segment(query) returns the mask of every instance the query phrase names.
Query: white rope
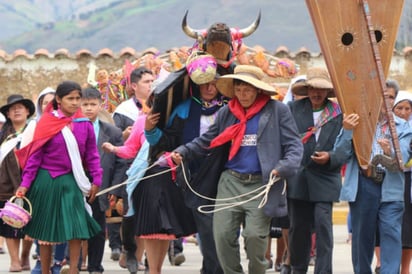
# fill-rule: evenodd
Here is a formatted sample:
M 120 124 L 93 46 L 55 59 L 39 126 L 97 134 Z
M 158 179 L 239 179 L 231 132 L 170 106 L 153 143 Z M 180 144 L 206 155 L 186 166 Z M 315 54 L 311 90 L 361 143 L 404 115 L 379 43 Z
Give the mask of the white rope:
M 115 189 L 127 184 L 131 183 L 134 179 L 139 178 L 142 173 L 144 174 L 145 172 L 153 167 L 158 164 L 157 160 L 156 162 L 149 166 L 145 169 L 143 169 L 135 175 L 131 177 L 130 177 L 122 183 L 118 184 L 100 191 L 96 194 L 96 196 L 100 196 Z M 146 179 L 154 177 L 168 172 L 172 170 L 174 170 L 178 167 L 172 167 L 174 168 L 167 169 L 151 175 L 149 175 L 145 177 L 140 178 L 141 181 Z
M 258 208 L 262 208 L 267 202 L 270 189 L 274 183 L 278 182 L 281 178 L 271 174 L 268 183 L 257 188 L 255 190 L 232 197 L 224 198 L 211 198 L 203 195 L 195 191 L 190 184 L 187 178 L 185 170 L 183 160 L 181 163 L 184 180 L 186 184 L 192 193 L 199 197 L 207 200 L 216 202 L 225 201 L 229 201 L 241 198 L 252 194 L 261 191 L 256 195 L 242 201 L 229 203 L 206 205 L 199 206 L 197 210 L 202 213 L 212 213 L 227 209 L 241 205 L 253 200 L 257 199 L 262 196 L 264 196 L 259 204 Z M 99 196 L 117 188 L 132 182 L 136 178 L 140 177 L 141 173 L 144 173 L 159 163 L 157 161 L 145 169 L 128 179 L 122 183 L 103 190 L 97 193 L 96 196 Z M 177 168 L 177 166 L 142 178 L 139 180 L 144 180 L 150 178 L 166 173 Z M 286 182 L 282 191 L 282 195 L 284 195 L 286 191 Z M 166 159 L 171 157 L 170 155 L 163 158 Z M 203 210 L 208 208 L 216 208 L 209 210 Z
M 267 202 L 268 194 L 272 185 L 280 180 L 281 178 L 271 174 L 268 183 L 257 188 L 255 190 L 232 197 L 224 198 L 211 198 L 203 195 L 195 191 L 191 186 L 187 178 L 185 170 L 183 160 L 181 163 L 182 167 L 182 171 L 185 182 L 189 189 L 197 196 L 207 200 L 216 202 L 223 201 L 228 201 L 233 200 L 247 196 L 257 192 L 264 188 L 264 190 L 252 197 L 243 201 L 229 203 L 206 205 L 199 206 L 197 210 L 202 213 L 212 213 L 220 211 L 241 205 L 258 198 L 261 196 L 263 196 L 262 200 L 257 208 L 262 208 Z M 282 196 L 285 193 L 286 189 L 286 183 L 282 192 Z M 204 210 L 208 208 L 216 208 L 209 210 Z

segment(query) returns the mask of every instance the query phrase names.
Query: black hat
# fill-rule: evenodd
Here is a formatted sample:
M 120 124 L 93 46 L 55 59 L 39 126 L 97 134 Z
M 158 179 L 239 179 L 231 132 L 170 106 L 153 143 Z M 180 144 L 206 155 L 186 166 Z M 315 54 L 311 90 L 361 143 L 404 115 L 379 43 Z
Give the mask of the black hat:
M 20 103 L 24 105 L 29 111 L 29 113 L 28 117 L 32 116 L 34 114 L 35 110 L 35 106 L 33 102 L 29 99 L 25 99 L 22 95 L 16 94 L 12 94 L 14 95 L 10 95 L 7 99 L 7 104 L 3 106 L 0 108 L 0 112 L 6 117 L 7 117 L 7 113 L 10 107 L 15 104 Z

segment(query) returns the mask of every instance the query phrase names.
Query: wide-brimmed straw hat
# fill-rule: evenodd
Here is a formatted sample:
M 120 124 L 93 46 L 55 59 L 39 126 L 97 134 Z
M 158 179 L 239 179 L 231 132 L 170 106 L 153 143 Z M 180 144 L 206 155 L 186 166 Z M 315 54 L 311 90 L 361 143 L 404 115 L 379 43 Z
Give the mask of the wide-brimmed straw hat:
M 227 97 L 232 98 L 234 97 L 234 92 L 233 79 L 237 79 L 243 81 L 252 85 L 258 89 L 262 90 L 265 93 L 272 96 L 277 94 L 276 89 L 272 86 L 266 83 L 262 80 L 265 75 L 263 71 L 259 67 L 251 65 L 237 65 L 234 70 L 234 74 L 228 74 L 220 77 L 217 81 L 216 85 L 221 94 Z
M 307 96 L 309 87 L 320 89 L 325 89 L 329 90 L 327 97 L 335 97 L 334 88 L 329 75 L 328 71 L 324 68 L 316 67 L 312 67 L 307 70 L 306 76 L 306 80 L 302 82 L 297 82 L 292 86 L 292 90 L 293 94 L 301 96 Z
M 29 111 L 29 117 L 33 115 L 35 111 L 35 106 L 33 102 L 29 99 L 25 99 L 22 95 L 16 94 L 12 94 L 14 95 L 10 95 L 7 99 L 7 104 L 3 106 L 0 108 L 0 112 L 6 117 L 7 117 L 7 113 L 9 109 L 11 106 L 16 104 L 19 103 L 23 104 Z

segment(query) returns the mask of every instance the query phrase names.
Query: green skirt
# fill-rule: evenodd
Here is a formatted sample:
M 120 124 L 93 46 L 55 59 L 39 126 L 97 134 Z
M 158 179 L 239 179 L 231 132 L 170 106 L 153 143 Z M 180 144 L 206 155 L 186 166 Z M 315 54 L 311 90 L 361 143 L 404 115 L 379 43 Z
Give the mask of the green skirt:
M 94 236 L 101 230 L 99 225 L 85 209 L 84 198 L 76 182 L 72 173 L 59 176 L 53 179 L 50 175 L 47 170 L 40 169 L 26 196 L 30 201 L 32 205 L 32 219 L 24 229 L 24 233 L 30 237 L 41 241 L 52 242 L 63 242 L 75 239 L 88 239 Z

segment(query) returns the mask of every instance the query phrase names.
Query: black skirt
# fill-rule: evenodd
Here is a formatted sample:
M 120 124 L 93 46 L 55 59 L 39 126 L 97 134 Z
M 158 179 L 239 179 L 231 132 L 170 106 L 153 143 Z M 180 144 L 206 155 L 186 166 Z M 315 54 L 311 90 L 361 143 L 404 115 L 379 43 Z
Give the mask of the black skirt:
M 153 236 L 158 239 L 169 239 L 174 236 L 177 238 L 190 235 L 196 232 L 196 227 L 191 210 L 185 206 L 182 192 L 172 179 L 171 171 L 140 181 L 133 193 L 133 204 L 136 216 L 136 235 L 149 237 Z M 167 168 L 156 166 L 147 171 L 144 177 L 147 177 L 165 170 Z
M 24 238 L 23 228 L 19 229 L 12 227 L 4 222 L 1 218 L 0 220 L 0 236 L 7 238 L 21 239 Z M 0 201 L 0 208 L 4 208 L 6 201 Z

